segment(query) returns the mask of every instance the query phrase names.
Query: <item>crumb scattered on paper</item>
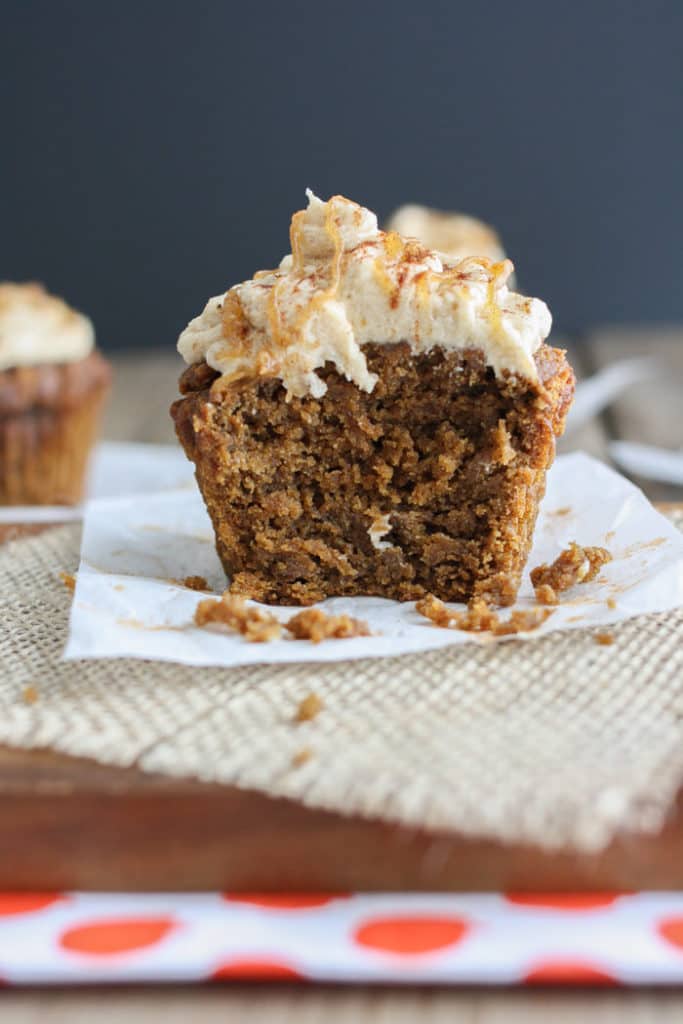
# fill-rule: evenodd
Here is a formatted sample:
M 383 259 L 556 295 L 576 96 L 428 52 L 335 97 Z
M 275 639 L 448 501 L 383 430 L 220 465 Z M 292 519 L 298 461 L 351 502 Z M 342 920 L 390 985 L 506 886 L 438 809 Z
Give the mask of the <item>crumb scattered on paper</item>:
M 24 703 L 31 705 L 35 704 L 39 699 L 39 693 L 37 689 L 34 685 L 30 684 L 24 688 L 22 695 Z
M 200 575 L 193 575 L 183 578 L 182 585 L 186 588 L 197 591 L 206 591 L 210 589 L 206 579 Z
M 75 591 L 76 581 L 74 574 L 65 572 L 60 570 L 59 577 L 64 585 L 69 591 L 73 593 Z
M 538 602 L 543 605 L 556 605 L 560 602 L 558 596 L 555 590 L 547 583 L 543 583 L 535 588 L 535 597 Z
M 571 513 L 572 510 L 570 506 L 564 506 L 551 511 L 547 514 L 557 516 L 565 516 Z
M 545 604 L 557 604 L 557 594 L 567 590 L 578 583 L 587 583 L 595 578 L 604 564 L 610 561 L 612 557 L 607 549 L 600 547 L 583 547 L 572 541 L 550 565 L 544 563 L 531 570 L 530 577 L 538 602 Z M 548 600 L 550 591 L 554 592 L 555 600 Z M 541 589 L 546 587 L 550 590 Z
M 302 699 L 298 706 L 295 718 L 298 723 L 309 721 L 315 718 L 323 710 L 323 703 L 320 697 L 316 693 L 311 693 Z
M 515 635 L 522 632 L 529 632 L 539 627 L 553 613 L 553 609 L 543 608 L 513 611 L 507 620 L 501 620 L 497 613 L 482 599 L 476 598 L 471 600 L 465 612 L 452 611 L 441 601 L 431 594 L 415 603 L 416 611 L 432 621 L 438 627 L 460 630 L 468 632 L 489 632 L 495 636 Z
M 220 599 L 206 599 L 199 602 L 195 611 L 194 621 L 196 625 L 203 627 L 219 625 L 241 634 L 251 642 L 267 642 L 279 639 L 281 635 L 281 625 L 275 616 L 256 607 L 248 607 L 244 597 L 226 592 Z
M 337 615 L 329 615 L 318 608 L 310 608 L 296 614 L 285 623 L 285 628 L 297 639 L 308 639 L 313 643 L 318 643 L 326 639 L 342 639 L 356 637 L 371 636 L 368 623 L 345 614 Z
M 509 618 L 504 621 L 500 621 L 493 631 L 495 636 L 516 635 L 520 633 L 530 632 L 539 628 L 554 612 L 554 608 L 533 608 L 527 609 L 513 610 Z
M 617 605 L 616 599 L 613 597 L 608 597 L 606 603 L 608 608 L 612 609 L 616 609 Z
M 295 768 L 299 767 L 306 763 L 312 758 L 313 754 L 312 750 L 309 748 L 303 748 L 295 753 L 292 758 L 291 765 Z
M 605 632 L 600 632 L 593 635 L 593 639 L 597 644 L 605 646 L 611 645 L 615 642 L 615 637 L 613 633 Z

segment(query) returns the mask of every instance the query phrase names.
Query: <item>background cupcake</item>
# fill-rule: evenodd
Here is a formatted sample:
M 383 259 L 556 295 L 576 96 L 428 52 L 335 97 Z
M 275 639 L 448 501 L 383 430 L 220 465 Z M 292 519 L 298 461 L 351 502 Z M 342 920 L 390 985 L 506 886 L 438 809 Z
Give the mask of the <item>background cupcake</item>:
M 95 349 L 93 326 L 89 319 L 35 283 L 17 284 L 0 282 L 0 504 L 74 504 L 82 497 L 87 459 L 96 436 L 102 407 L 110 383 L 110 366 Z

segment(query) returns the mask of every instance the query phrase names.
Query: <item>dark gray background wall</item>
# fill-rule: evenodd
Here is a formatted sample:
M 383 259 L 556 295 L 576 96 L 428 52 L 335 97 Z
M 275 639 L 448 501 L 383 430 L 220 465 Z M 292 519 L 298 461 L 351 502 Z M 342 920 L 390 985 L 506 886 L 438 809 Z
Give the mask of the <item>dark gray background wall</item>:
M 61 2 L 4 0 L 0 26 L 0 72 L 4 102 L 0 167 L 0 278 L 39 279 L 93 316 L 104 348 L 174 344 L 177 333 L 208 297 L 264 266 L 274 265 L 287 249 L 288 216 L 302 205 L 307 184 L 323 197 L 340 191 L 385 215 L 409 199 L 472 212 L 499 226 L 525 289 L 548 300 L 560 331 L 578 331 L 604 321 L 683 320 L 683 1 L 557 2 L 553 0 L 329 3 L 278 2 Z

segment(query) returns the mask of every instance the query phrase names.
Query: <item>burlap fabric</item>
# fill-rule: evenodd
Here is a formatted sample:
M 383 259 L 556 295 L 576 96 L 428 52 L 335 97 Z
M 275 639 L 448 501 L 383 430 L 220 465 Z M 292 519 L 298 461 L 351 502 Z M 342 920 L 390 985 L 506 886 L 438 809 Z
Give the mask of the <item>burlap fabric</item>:
M 129 660 L 61 662 L 71 596 L 59 578 L 60 570 L 74 571 L 78 563 L 79 527 L 68 526 L 0 548 L 0 742 L 19 747 L 47 747 L 107 763 L 234 784 L 329 809 L 485 837 L 588 849 L 603 847 L 618 830 L 654 830 L 660 826 L 683 780 L 683 612 L 644 616 L 616 627 L 614 645 L 599 646 L 590 630 L 483 648 L 472 645 L 399 658 L 320 665 L 249 666 L 233 669 L 201 669 Z M 301 725 L 293 721 L 299 701 L 314 691 L 325 705 L 318 717 Z

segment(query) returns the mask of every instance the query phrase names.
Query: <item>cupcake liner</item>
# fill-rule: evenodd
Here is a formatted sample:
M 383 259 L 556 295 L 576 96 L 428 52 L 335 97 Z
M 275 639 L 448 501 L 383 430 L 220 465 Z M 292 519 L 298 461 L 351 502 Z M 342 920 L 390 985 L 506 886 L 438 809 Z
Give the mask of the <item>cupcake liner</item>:
M 0 504 L 10 505 L 31 504 L 76 504 L 82 498 L 88 457 L 96 437 L 107 387 L 102 383 L 81 396 L 78 402 L 62 408 L 35 408 L 0 417 Z

